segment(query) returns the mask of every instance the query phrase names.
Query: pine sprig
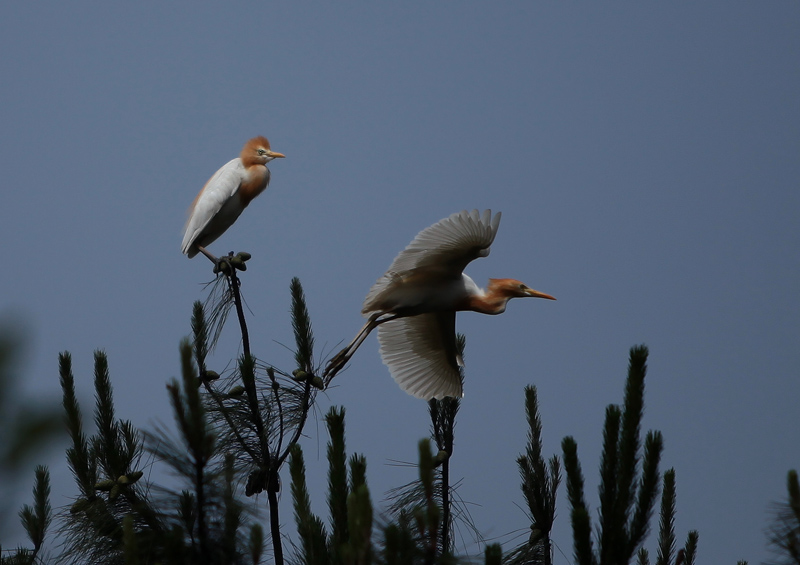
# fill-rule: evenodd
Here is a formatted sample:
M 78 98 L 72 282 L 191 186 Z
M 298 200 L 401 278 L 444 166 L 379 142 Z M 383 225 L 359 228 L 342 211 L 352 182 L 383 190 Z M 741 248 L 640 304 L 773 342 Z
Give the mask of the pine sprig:
M 35 483 L 33 489 L 33 495 L 34 501 L 33 506 L 24 505 L 19 514 L 26 532 L 33 545 L 32 563 L 41 548 L 47 531 L 52 520 L 52 509 L 49 501 L 50 489 L 50 476 L 46 467 L 40 465 L 35 468 Z
M 292 304 L 291 309 L 291 317 L 296 343 L 295 358 L 298 368 L 309 374 L 313 374 L 313 353 L 314 341 L 310 318 L 306 303 L 305 295 L 299 279 L 295 277 L 291 282 L 290 288 Z

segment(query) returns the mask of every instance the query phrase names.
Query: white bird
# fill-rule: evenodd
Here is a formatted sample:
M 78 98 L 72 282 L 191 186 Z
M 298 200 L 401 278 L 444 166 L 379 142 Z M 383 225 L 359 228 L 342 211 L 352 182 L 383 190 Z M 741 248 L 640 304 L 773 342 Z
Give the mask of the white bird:
M 282 154 L 272 151 L 267 137 L 259 136 L 248 141 L 244 146 L 239 157 L 228 162 L 213 175 L 198 194 L 188 212 L 189 216 L 184 229 L 182 252 L 190 258 L 201 252 L 214 262 L 218 260 L 204 248 L 222 235 L 236 220 L 252 200 L 265 190 L 270 180 L 270 172 L 266 165 L 270 160 L 286 157 Z
M 369 319 L 351 343 L 330 361 L 323 376 L 326 385 L 340 371 L 373 329 L 377 327 L 381 358 L 400 387 L 409 394 L 422 399 L 463 396 L 459 367 L 463 364 L 456 350 L 455 319 L 457 311 L 472 311 L 488 314 L 499 314 L 505 311 L 507 302 L 514 297 L 535 297 L 555 300 L 553 296 L 531 289 L 516 279 L 490 279 L 487 291 L 482 290 L 463 270 L 475 258 L 488 256 L 499 226 L 501 216 L 499 212 L 493 217 L 489 209 L 481 216 L 477 210 L 456 213 L 421 231 L 409 245 L 396 257 L 386 273 L 372 287 L 363 303 L 362 315 Z

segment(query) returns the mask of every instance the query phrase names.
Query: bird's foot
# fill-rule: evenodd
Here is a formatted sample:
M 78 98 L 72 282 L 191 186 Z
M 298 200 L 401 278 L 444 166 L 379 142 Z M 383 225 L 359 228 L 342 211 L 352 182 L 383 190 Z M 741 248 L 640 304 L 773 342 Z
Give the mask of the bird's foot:
M 330 382 L 342 368 L 346 365 L 350 358 L 349 352 L 349 348 L 344 348 L 329 361 L 323 374 L 323 380 L 326 388 Z
M 235 255 L 232 251 L 229 254 L 218 258 L 212 256 L 213 258 L 214 266 L 213 273 L 215 274 L 222 273 L 229 276 L 235 270 L 245 271 L 247 268 L 246 262 L 252 257 L 248 252 L 240 252 Z
M 221 273 L 225 275 L 228 275 L 232 273 L 234 269 L 230 262 L 230 255 L 226 255 L 218 258 L 215 258 L 214 263 L 213 272 L 215 275 Z

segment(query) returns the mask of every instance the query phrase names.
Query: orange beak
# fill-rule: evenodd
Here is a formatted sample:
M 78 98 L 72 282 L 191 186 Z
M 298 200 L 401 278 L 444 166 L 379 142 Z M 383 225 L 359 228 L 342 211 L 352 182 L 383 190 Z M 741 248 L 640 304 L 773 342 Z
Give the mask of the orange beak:
M 531 289 L 528 289 L 526 292 L 527 296 L 537 298 L 541 298 L 551 300 L 556 300 L 556 298 L 548 294 Z
M 275 158 L 285 158 L 285 155 L 281 153 L 275 152 L 270 150 L 270 151 L 267 152 L 267 155 L 274 159 Z

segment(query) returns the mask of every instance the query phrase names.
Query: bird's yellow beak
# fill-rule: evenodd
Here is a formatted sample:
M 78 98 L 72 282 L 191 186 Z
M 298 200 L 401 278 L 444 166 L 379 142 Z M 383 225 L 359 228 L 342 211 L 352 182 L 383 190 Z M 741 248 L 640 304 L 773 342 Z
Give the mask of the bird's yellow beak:
M 268 156 L 274 159 L 275 158 L 285 158 L 285 155 L 281 153 L 275 152 L 270 150 L 267 153 Z
M 551 295 L 531 289 L 527 289 L 527 295 L 530 297 L 541 298 L 551 300 L 556 300 L 556 298 Z

